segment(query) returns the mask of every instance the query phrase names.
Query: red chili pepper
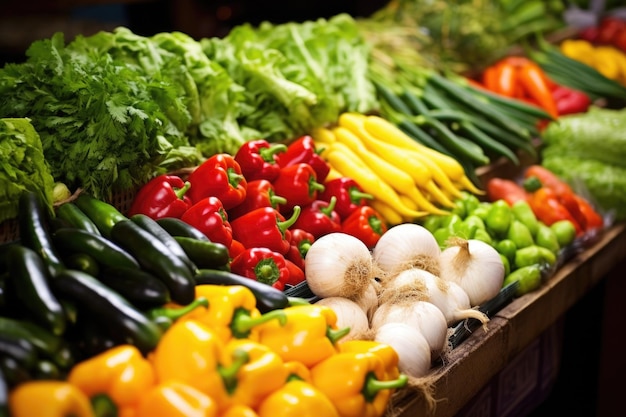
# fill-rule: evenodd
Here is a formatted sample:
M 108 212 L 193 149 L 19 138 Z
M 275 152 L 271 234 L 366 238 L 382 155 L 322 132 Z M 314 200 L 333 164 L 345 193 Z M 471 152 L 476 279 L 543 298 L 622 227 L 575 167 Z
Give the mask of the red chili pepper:
M 264 207 L 253 210 L 232 221 L 233 238 L 242 243 L 244 247 L 248 248 L 257 247 L 266 247 L 274 251 L 282 254 L 286 254 L 290 247 L 290 231 L 287 229 L 294 224 L 298 217 L 301 210 L 299 206 L 295 206 L 291 217 L 287 219 L 278 211 L 270 207 Z
M 287 199 L 286 203 L 279 206 L 279 211 L 284 214 L 289 213 L 295 205 L 303 207 L 310 204 L 317 199 L 318 192 L 324 191 L 324 185 L 317 181 L 317 175 L 313 168 L 308 163 L 298 163 L 296 164 L 287 166 L 281 169 L 278 178 L 273 182 L 275 193 Z
M 277 161 L 281 167 L 285 167 L 296 164 L 303 163 L 310 165 L 316 173 L 316 178 L 320 183 L 324 182 L 330 171 L 330 166 L 320 155 L 315 146 L 313 138 L 307 134 L 299 138 L 290 144 L 289 144 L 286 152 L 276 155 Z
M 188 181 L 192 184 L 188 194 L 191 199 L 194 203 L 204 198 L 211 196 L 219 198 L 226 210 L 227 210 L 241 203 L 245 198 L 247 182 L 242 173 L 240 166 L 231 155 L 220 153 L 212 156 L 201 164 L 189 175 Z
M 505 200 L 511 207 L 516 201 L 526 200 L 528 196 L 527 191 L 521 186 L 512 180 L 495 177 L 488 180 L 486 190 L 487 188 L 487 197 L 489 201 Z
M 238 150 L 234 158 L 240 165 L 242 173 L 248 182 L 261 179 L 272 181 L 278 176 L 280 168 L 277 162 L 277 154 L 287 152 L 287 147 L 285 144 L 271 143 L 264 139 L 247 141 Z
M 625 30 L 626 30 L 626 21 L 621 20 L 620 18 L 610 16 L 606 16 L 601 19 L 598 29 L 598 35 L 595 42 L 602 44 L 611 44 L 618 34 Z
M 284 197 L 277 195 L 274 189 L 274 185 L 270 181 L 263 179 L 260 179 L 247 182 L 246 197 L 242 203 L 228 210 L 228 215 L 230 220 L 233 220 L 238 217 L 257 208 L 264 207 L 271 207 L 277 210 L 281 204 L 285 204 L 287 201 Z
M 359 207 L 365 205 L 367 201 L 373 199 L 372 195 L 364 192 L 360 186 L 353 178 L 347 177 L 341 177 L 329 180 L 324 183 L 324 190 L 318 194 L 318 199 L 326 201 L 330 201 L 331 197 L 335 196 L 337 200 L 334 210 L 337 212 L 342 220 Z
M 540 187 L 540 188 L 530 193 L 527 200 L 537 218 L 545 224 L 549 226 L 560 220 L 570 220 L 575 227 L 577 235 L 583 234 L 583 230 L 576 219 L 571 214 L 567 208 L 559 201 L 555 192 L 551 189 L 547 187 Z
M 190 181 L 185 181 L 178 176 L 163 174 L 152 179 L 141 187 L 134 198 L 128 213 L 129 217 L 135 214 L 144 214 L 153 219 L 157 219 L 165 217 L 171 217 L 180 218 L 185 211 L 192 205 L 190 198 L 185 195 L 190 188 Z
M 557 110 L 559 115 L 562 115 L 586 112 L 591 104 L 591 100 L 589 96 L 581 91 L 572 89 L 558 84 L 554 89 L 551 90 L 552 95 L 556 103 Z
M 203 199 L 193 205 L 181 216 L 181 220 L 195 227 L 204 233 L 211 241 L 225 245 L 226 247 L 230 247 L 233 239 L 233 231 L 228 219 L 227 213 L 223 206 L 222 202 L 216 197 L 211 196 Z
M 282 291 L 289 276 L 290 271 L 287 266 L 286 261 L 283 255 L 265 247 L 252 247 L 246 249 L 241 253 L 231 260 L 230 267 L 231 272 L 247 277 L 271 286 Z
M 586 227 L 585 231 L 598 230 L 602 229 L 604 225 L 604 220 L 598 211 L 594 208 L 590 202 L 578 194 L 574 196 L 578 204 L 579 209 L 586 219 Z
M 343 221 L 341 231 L 345 233 L 353 236 L 359 239 L 367 246 L 371 249 L 374 247 L 380 238 L 388 229 L 385 219 L 373 208 L 369 206 L 361 206 Z
M 587 220 L 585 215 L 583 214 L 575 197 L 576 194 L 568 184 L 548 169 L 540 165 L 535 164 L 530 166 L 525 170 L 524 175 L 526 180 L 533 178 L 537 179 L 541 186 L 552 189 L 560 203 L 567 209 L 580 226 L 582 230 L 586 230 L 587 226 Z
M 341 218 L 334 209 L 337 199 L 334 195 L 329 202 L 322 200 L 316 200 L 302 209 L 301 213 L 293 226 L 294 228 L 303 229 L 309 232 L 317 239 L 322 236 L 331 233 L 340 231 L 341 227 Z
M 292 285 L 294 286 L 304 281 L 305 277 L 304 269 L 299 266 L 293 262 L 289 259 L 285 259 L 287 268 L 289 271 L 289 276 L 285 283 L 287 285 Z

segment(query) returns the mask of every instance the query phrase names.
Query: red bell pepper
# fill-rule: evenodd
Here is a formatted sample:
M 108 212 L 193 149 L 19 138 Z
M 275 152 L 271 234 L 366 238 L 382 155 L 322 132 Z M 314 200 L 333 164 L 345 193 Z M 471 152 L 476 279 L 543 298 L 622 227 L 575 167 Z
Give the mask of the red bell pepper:
M 577 200 L 579 208 L 581 212 L 585 217 L 586 221 L 586 227 L 585 231 L 599 230 L 603 228 L 604 224 L 604 219 L 588 200 L 577 194 L 573 197 Z
M 238 150 L 234 158 L 239 163 L 242 173 L 248 182 L 261 179 L 272 181 L 278 176 L 280 168 L 277 162 L 277 154 L 282 153 L 287 151 L 287 145 L 278 143 L 269 143 L 266 139 L 250 140 L 243 144 Z
M 220 243 L 229 248 L 233 239 L 232 233 L 232 228 L 228 220 L 227 213 L 223 206 L 221 200 L 216 197 L 207 197 L 194 204 L 181 216 L 181 220 L 195 227 L 201 231 L 213 242 Z
M 570 114 L 586 112 L 591 104 L 591 100 L 588 95 L 581 91 L 572 89 L 558 84 L 554 89 L 551 90 L 552 95 L 556 103 L 557 109 L 559 116 Z
M 252 247 L 246 249 L 241 253 L 231 260 L 230 267 L 231 272 L 247 277 L 274 287 L 282 291 L 289 276 L 290 272 L 287 266 L 285 258 L 282 254 L 265 247 Z
M 290 231 L 288 230 L 295 222 L 300 214 L 300 206 L 295 206 L 291 217 L 287 219 L 278 211 L 270 207 L 264 207 L 256 209 L 241 216 L 233 220 L 231 224 L 233 233 L 233 238 L 241 243 L 245 248 L 262 247 L 266 247 L 283 255 L 287 253 L 290 247 Z
M 245 248 L 242 243 L 234 239 L 233 239 L 229 248 L 229 257 L 231 260 L 241 253 L 245 250 Z
M 324 190 L 318 194 L 318 199 L 328 201 L 335 195 L 337 202 L 334 209 L 339 215 L 342 220 L 359 207 L 365 205 L 367 201 L 373 199 L 372 195 L 364 192 L 360 186 L 353 178 L 347 177 L 340 177 L 329 180 L 324 183 Z
M 289 271 L 289 276 L 285 283 L 287 285 L 292 285 L 294 286 L 304 281 L 306 277 L 305 276 L 304 269 L 299 266 L 291 260 L 286 258 L 285 260 L 287 268 Z
M 311 166 L 305 163 L 299 163 L 287 166 L 281 169 L 278 177 L 273 183 L 274 189 L 277 194 L 287 199 L 286 203 L 279 206 L 279 211 L 286 216 L 295 206 L 305 207 L 317 199 L 318 192 L 324 191 L 324 185 L 317 181 L 317 174 Z
M 281 204 L 285 204 L 287 201 L 284 197 L 277 195 L 271 182 L 265 179 L 260 179 L 247 182 L 246 196 L 243 202 L 229 210 L 228 211 L 229 219 L 232 220 L 248 212 L 261 207 L 271 207 L 277 210 Z
M 315 240 L 315 238 L 312 234 L 305 230 L 292 227 L 290 229 L 290 248 L 285 257 L 303 270 L 305 269 L 304 259 L 310 247 Z
M 135 214 L 144 214 L 155 220 L 164 217 L 171 217 L 180 218 L 185 211 L 192 205 L 191 199 L 185 195 L 190 188 L 190 182 L 182 180 L 179 176 L 163 174 L 152 179 L 141 187 L 134 198 L 128 213 L 129 217 Z
M 317 180 L 321 183 L 324 182 L 330 171 L 330 166 L 320 155 L 315 146 L 313 138 L 307 134 L 299 138 L 290 144 L 289 145 L 286 152 L 276 155 L 278 164 L 282 167 L 286 167 L 294 164 L 305 163 L 311 166 L 316 173 Z
M 373 208 L 369 206 L 361 206 L 343 221 L 341 231 L 345 233 L 353 236 L 359 239 L 367 246 L 371 249 L 374 247 L 380 238 L 388 229 L 385 219 Z
M 334 195 L 329 202 L 322 200 L 316 200 L 302 209 L 301 213 L 292 227 L 305 230 L 311 233 L 317 239 L 322 236 L 330 233 L 340 231 L 341 227 L 341 219 L 334 209 L 337 199 Z
M 223 153 L 219 153 L 212 156 L 201 164 L 189 175 L 188 180 L 191 184 L 188 194 L 192 201 L 195 203 L 207 197 L 212 196 L 219 198 L 223 205 L 224 209 L 227 210 L 241 203 L 245 199 L 247 182 L 242 173 L 240 165 L 235 160 L 233 156 Z

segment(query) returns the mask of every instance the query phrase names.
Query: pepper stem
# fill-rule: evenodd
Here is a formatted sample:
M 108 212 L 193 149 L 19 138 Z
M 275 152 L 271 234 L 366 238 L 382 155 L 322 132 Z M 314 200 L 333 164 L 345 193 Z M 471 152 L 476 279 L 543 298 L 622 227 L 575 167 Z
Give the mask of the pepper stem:
M 190 188 L 191 187 L 191 183 L 189 181 L 185 181 L 183 187 L 179 188 L 178 189 L 174 188 L 175 194 L 176 195 L 178 199 L 183 199 L 183 198 L 186 193 Z
M 373 215 L 368 218 L 368 223 L 370 227 L 376 234 L 381 235 L 383 234 L 383 229 L 382 222 L 380 218 L 374 215 Z
M 230 325 L 232 335 L 236 338 L 246 338 L 254 327 L 276 319 L 281 325 L 285 324 L 287 319 L 286 315 L 282 309 L 273 310 L 257 317 L 251 317 L 249 311 L 243 308 L 237 308 L 234 313 Z
M 258 150 L 258 152 L 262 159 L 266 162 L 274 163 L 274 155 L 278 153 L 287 151 L 287 146 L 284 144 L 277 143 L 271 145 L 267 147 L 263 147 Z
M 156 323 L 162 328 L 167 328 L 175 321 L 199 307 L 203 307 L 208 308 L 209 304 L 207 297 L 197 297 L 190 303 L 184 306 L 178 307 L 159 307 L 151 309 L 145 312 L 146 316 L 148 317 Z
M 297 205 L 293 207 L 293 211 L 291 216 L 290 218 L 283 221 L 278 221 L 277 219 L 277 225 L 282 234 L 284 235 L 285 231 L 294 224 L 297 220 L 299 216 L 301 211 L 301 207 Z
M 330 326 L 328 326 L 326 332 L 326 337 L 330 340 L 332 344 L 334 344 L 340 339 L 347 335 L 350 331 L 350 327 L 345 327 L 338 329 L 334 329 Z
M 231 395 L 235 390 L 237 386 L 237 375 L 242 366 L 246 364 L 249 360 L 249 356 L 247 352 L 240 349 L 235 349 L 232 356 L 233 362 L 229 366 L 219 365 L 217 371 L 220 375 L 224 383 L 226 390 Z
M 337 200 L 336 196 L 333 195 L 326 206 L 324 207 L 320 207 L 319 210 L 322 213 L 326 216 L 330 218 L 334 209 L 336 205 Z
M 359 204 L 362 198 L 363 199 L 371 200 L 374 198 L 372 194 L 366 193 L 362 191 L 357 187 L 353 186 L 348 189 L 348 192 L 350 200 L 353 204 Z
M 325 186 L 321 183 L 316 180 L 315 176 L 311 175 L 308 182 L 309 195 L 313 195 L 316 191 L 321 193 L 325 190 Z
M 282 205 L 287 203 L 287 199 L 285 197 L 281 196 L 275 194 L 274 191 L 270 189 L 268 192 L 268 198 L 271 206 L 276 209 L 279 205 Z
M 231 168 L 227 169 L 228 180 L 229 184 L 234 188 L 236 188 L 239 186 L 240 182 L 244 180 L 244 176 L 243 175 L 238 173 L 235 169 Z
M 383 381 L 378 380 L 373 372 L 369 372 L 366 377 L 366 379 L 362 391 L 361 391 L 363 396 L 367 402 L 372 402 L 376 396 L 379 391 L 387 389 L 396 389 L 404 387 L 408 382 L 408 377 L 404 374 L 400 374 L 398 378 L 393 380 L 389 380 Z

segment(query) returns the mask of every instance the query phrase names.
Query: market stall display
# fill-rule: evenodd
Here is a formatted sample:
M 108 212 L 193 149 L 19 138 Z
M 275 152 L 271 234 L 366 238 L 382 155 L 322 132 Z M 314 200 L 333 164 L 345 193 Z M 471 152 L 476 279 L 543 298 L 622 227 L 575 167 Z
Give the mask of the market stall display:
M 83 416 L 149 416 L 158 409 L 182 416 L 185 408 L 204 415 L 275 415 L 278 406 L 287 415 L 380 416 L 416 402 L 428 413 L 434 413 L 441 398 L 441 373 L 452 369 L 466 340 L 490 340 L 504 326 L 498 316 L 515 302 L 542 292 L 570 261 L 605 241 L 605 234 L 623 219 L 621 166 L 624 89 L 617 78 L 571 58 L 546 39 L 552 30 L 563 28 L 542 2 L 530 2 L 534 18 L 507 42 L 504 29 L 472 44 L 474 49 L 490 40 L 499 43 L 470 74 L 460 56 L 441 53 L 435 66 L 433 45 L 404 56 L 407 44 L 390 50 L 383 41 L 408 39 L 391 28 L 396 21 L 415 32 L 421 26 L 393 1 L 369 20 L 343 15 L 301 23 L 242 25 L 223 38 L 196 40 L 177 32 L 138 36 L 125 27 L 66 42 L 61 34 L 32 43 L 26 62 L 0 68 L 0 143 L 8 156 L 0 169 L 6 204 L 0 206 L 3 237 L 0 247 L 0 335 L 5 341 L 0 362 L 3 390 L 2 413 L 19 417 L 58 407 Z M 387 27 L 389 37 L 372 41 L 371 28 Z M 507 48 L 524 41 L 525 55 L 507 53 Z M 512 2 L 494 2 L 505 11 L 512 11 Z M 581 85 L 581 73 L 594 82 Z M 459 46 L 468 34 L 457 33 Z

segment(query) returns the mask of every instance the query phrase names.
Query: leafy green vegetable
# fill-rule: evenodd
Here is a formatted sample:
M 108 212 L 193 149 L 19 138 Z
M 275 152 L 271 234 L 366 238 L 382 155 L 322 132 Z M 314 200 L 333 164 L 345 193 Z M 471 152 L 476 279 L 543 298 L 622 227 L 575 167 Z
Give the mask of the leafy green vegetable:
M 95 42 L 80 36 L 66 47 L 62 33 L 57 33 L 52 38 L 36 41 L 27 49 L 27 61 L 19 64 L 8 64 L 0 70 L 0 117 L 29 117 L 40 136 L 45 157 L 55 180 L 64 182 L 72 189 L 80 187 L 99 198 L 110 198 L 114 190 L 125 190 L 145 182 L 154 175 L 172 168 L 163 164 L 188 165 L 198 160 L 199 155 L 195 148 L 189 146 L 185 131 L 190 123 L 191 117 L 180 95 L 180 88 L 173 81 L 157 71 L 150 74 L 138 71 L 136 66 L 115 59 L 95 46 Z M 114 42 L 115 38 L 95 34 L 96 39 Z M 146 62 L 148 56 L 157 60 L 158 56 L 146 54 L 142 63 Z M 130 43 L 138 49 L 150 46 Z M 177 158 L 170 158 L 173 150 L 177 152 Z
M 588 112 L 568 115 L 559 118 L 558 122 L 549 124 L 542 134 L 542 139 L 545 144 L 544 157 L 552 155 L 570 156 L 575 158 L 594 159 L 608 164 L 612 164 L 626 168 L 626 109 L 617 110 L 595 107 L 591 107 Z
M 542 152 L 542 164 L 583 193 L 588 193 L 597 204 L 605 211 L 614 213 L 617 220 L 626 220 L 626 109 L 616 110 L 593 107 L 586 113 L 563 116 L 556 122 L 550 123 L 541 135 L 544 145 Z
M 20 194 L 25 190 L 34 191 L 40 193 L 48 207 L 52 211 L 54 182 L 49 167 L 44 158 L 40 137 L 28 118 L 2 118 L 0 122 L 0 223 L 6 220 L 16 218 L 18 214 L 18 202 Z
M 201 43 L 207 56 L 224 67 L 236 83 L 244 87 L 243 100 L 249 107 L 248 111 L 242 109 L 239 120 L 244 131 L 257 132 L 259 136 L 276 141 L 287 140 L 307 132 L 312 128 L 335 121 L 341 111 L 350 110 L 365 112 L 376 107 L 375 91 L 367 76 L 368 49 L 353 20 L 349 15 L 341 14 L 328 19 L 276 25 L 266 22 L 255 28 L 248 24 L 237 26 L 224 38 L 201 39 Z

